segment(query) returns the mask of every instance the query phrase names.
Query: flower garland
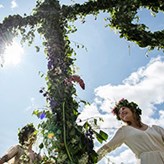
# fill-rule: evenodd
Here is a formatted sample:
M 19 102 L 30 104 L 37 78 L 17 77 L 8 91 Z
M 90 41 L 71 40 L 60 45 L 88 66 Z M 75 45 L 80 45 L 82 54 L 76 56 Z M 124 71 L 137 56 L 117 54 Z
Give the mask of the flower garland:
M 142 112 L 141 110 L 135 102 L 130 102 L 126 99 L 122 98 L 123 99 L 119 100 L 118 104 L 117 102 L 114 108 L 112 109 L 112 113 L 117 116 L 117 119 L 120 120 L 121 120 L 119 116 L 119 112 L 120 108 L 125 107 L 127 107 L 134 110 L 139 116 L 140 114 L 141 116 Z

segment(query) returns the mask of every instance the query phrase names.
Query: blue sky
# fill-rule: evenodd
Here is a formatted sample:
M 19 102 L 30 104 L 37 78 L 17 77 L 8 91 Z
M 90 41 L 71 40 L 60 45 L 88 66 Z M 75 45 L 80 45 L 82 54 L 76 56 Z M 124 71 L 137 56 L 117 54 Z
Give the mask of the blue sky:
M 148 53 L 148 58 L 146 55 L 147 50 L 139 47 L 135 44 L 119 38 L 119 34 L 109 28 L 105 28 L 106 23 L 104 19 L 107 15 L 102 13 L 95 22 L 94 17 L 90 16 L 86 17 L 86 23 L 82 24 L 80 21 L 76 21 L 78 31 L 70 36 L 71 41 L 83 44 L 88 49 L 75 49 L 77 53 L 76 59 L 77 73 L 84 81 L 87 89 L 83 90 L 77 85 L 77 91 L 80 98 L 90 102 L 91 106 L 85 106 L 79 118 L 85 119 L 91 116 L 98 117 L 103 117 L 104 122 L 100 123 L 99 127 L 105 130 L 109 135 L 109 139 L 117 128 L 122 125 L 113 117 L 110 111 L 115 101 L 119 100 L 123 97 L 137 102 L 143 110 L 143 121 L 151 126 L 153 124 L 157 124 L 164 127 L 164 73 L 164 55 L 162 51 L 153 51 Z M 45 73 L 46 73 L 46 60 L 43 51 L 36 53 L 34 47 L 25 46 L 22 48 L 17 48 L 17 52 L 11 51 L 13 55 L 20 51 L 21 58 L 18 64 L 6 63 L 3 68 L 0 68 L 0 96 L 1 116 L 0 123 L 1 127 L 0 146 L 0 156 L 12 145 L 18 143 L 17 136 L 18 129 L 30 122 L 37 124 L 39 120 L 34 116 L 31 115 L 34 108 L 42 108 L 45 104 L 45 100 L 39 92 L 39 89 L 45 85 L 44 78 L 39 77 L 39 71 Z M 30 13 L 35 5 L 33 0 L 26 2 L 22 0 L 4 0 L 0 2 L 0 23 L 5 16 L 16 14 Z M 113 152 L 108 154 L 99 164 L 107 163 L 107 158 L 116 163 L 126 162 L 127 158 L 130 159 L 128 164 L 134 164 L 135 159 L 130 150 L 123 145 L 122 147 Z M 150 11 L 144 10 L 139 10 L 140 22 L 144 22 L 154 31 L 164 28 L 164 16 L 161 12 L 154 18 L 151 16 Z M 61 3 L 70 4 L 71 0 L 62 0 Z M 38 36 L 34 43 L 41 44 Z M 95 140 L 95 150 L 100 146 Z M 14 41 L 19 44 L 19 37 Z M 77 1 L 78 2 L 84 2 L 81 0 Z

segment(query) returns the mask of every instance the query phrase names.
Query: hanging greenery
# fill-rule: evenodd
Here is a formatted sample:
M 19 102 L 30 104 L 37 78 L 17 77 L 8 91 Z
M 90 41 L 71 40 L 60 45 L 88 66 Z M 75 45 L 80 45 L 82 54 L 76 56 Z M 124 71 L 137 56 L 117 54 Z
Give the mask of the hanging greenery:
M 10 16 L 4 19 L 4 20 L 0 26 L 0 53 L 3 54 L 6 44 L 10 44 L 13 38 L 19 35 L 22 35 L 21 44 L 27 41 L 30 46 L 37 32 L 43 39 L 43 45 L 45 49 L 45 53 L 47 60 L 47 73 L 45 77 L 47 85 L 46 87 L 40 90 L 47 102 L 45 110 L 36 110 L 32 113 L 42 120 L 38 126 L 43 136 L 43 142 L 39 145 L 40 149 L 46 148 L 48 154 L 43 159 L 42 163 L 66 163 L 71 164 L 75 163 L 86 164 L 92 164 L 97 162 L 97 155 L 93 148 L 93 140 L 95 136 L 100 143 L 107 139 L 108 135 L 102 131 L 97 132 L 93 128 L 91 124 L 87 121 L 82 125 L 77 124 L 77 118 L 80 113 L 78 110 L 82 103 L 86 104 L 87 102 L 83 100 L 78 100 L 75 85 L 79 84 L 82 89 L 85 89 L 85 83 L 81 77 L 75 74 L 73 67 L 75 59 L 73 58 L 75 53 L 70 45 L 69 34 L 77 31 L 76 28 L 70 26 L 67 24 L 81 18 L 85 19 L 88 14 L 91 14 L 97 16 L 101 10 L 102 11 L 110 14 L 107 20 L 109 22 L 108 26 L 116 29 L 120 32 L 120 37 L 123 37 L 130 41 L 136 42 L 141 47 L 147 47 L 150 49 L 164 49 L 164 30 L 152 32 L 143 24 L 135 24 L 136 20 L 136 14 L 140 8 L 146 8 L 156 13 L 160 11 L 164 11 L 164 2 L 161 0 L 152 1 L 142 0 L 90 0 L 82 4 L 76 4 L 68 6 L 65 5 L 61 6 L 58 0 L 36 0 L 36 6 L 30 16 L 24 15 L 24 17 L 17 15 Z M 41 49 L 37 46 L 35 46 L 37 52 Z M 93 122 L 97 123 L 96 118 Z
M 156 0 L 149 1 L 147 0 L 123 0 L 125 1 L 119 0 L 90 0 L 81 5 L 80 4 L 76 4 L 72 6 L 63 6 L 63 10 L 64 16 L 70 20 L 74 20 L 78 19 L 78 16 L 86 17 L 89 14 L 97 15 L 101 11 L 107 13 L 109 13 L 109 17 L 105 20 L 109 21 L 109 22 L 108 26 L 114 28 L 118 30 L 121 38 L 123 37 L 130 41 L 132 41 L 139 45 L 141 47 L 146 47 L 152 50 L 155 48 L 159 49 L 163 49 L 164 47 L 164 43 L 163 39 L 164 35 L 164 31 L 163 29 L 158 31 L 152 32 L 145 24 L 141 24 L 137 23 L 139 18 L 139 17 L 135 15 L 137 14 L 140 9 L 144 8 L 149 10 L 155 14 L 156 14 L 161 11 L 162 13 L 164 10 L 164 2 L 161 0 L 154 1 Z

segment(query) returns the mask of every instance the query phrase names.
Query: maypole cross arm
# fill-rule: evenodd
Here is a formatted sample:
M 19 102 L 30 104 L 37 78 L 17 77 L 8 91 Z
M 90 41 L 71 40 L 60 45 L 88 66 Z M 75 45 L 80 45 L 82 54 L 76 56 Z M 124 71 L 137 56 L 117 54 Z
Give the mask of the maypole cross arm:
M 76 20 L 79 16 L 84 17 L 90 14 L 97 15 L 100 11 L 109 13 L 109 17 L 110 18 L 106 19 L 110 21 L 109 26 L 115 28 L 119 31 L 121 37 L 123 37 L 130 41 L 137 43 L 141 47 L 147 47 L 150 49 L 158 48 L 156 49 L 164 49 L 164 40 L 163 42 L 164 34 L 164 30 L 159 31 L 151 32 L 147 26 L 143 24 L 135 24 L 131 22 L 136 22 L 136 17 L 137 11 L 141 8 L 145 8 L 157 13 L 160 11 L 163 12 L 164 10 L 164 2 L 161 0 L 155 1 L 139 0 L 135 1 L 131 0 L 127 0 L 123 1 L 119 0 L 118 1 L 114 0 L 90 0 L 82 4 L 76 4 L 69 6 L 63 5 L 59 13 L 64 17 L 62 18 L 72 21 Z M 50 13 L 51 6 L 49 6 L 49 3 L 54 4 L 59 2 L 55 1 L 50 2 L 50 0 L 46 1 L 42 3 L 38 0 L 37 2 L 36 9 L 40 8 L 35 16 L 35 14 L 31 16 L 23 17 L 19 15 L 15 15 L 7 17 L 0 26 L 0 37 L 1 35 L 0 44 L 0 53 L 2 54 L 4 50 L 4 43 L 10 43 L 12 39 L 13 35 L 16 36 L 16 30 L 13 29 L 19 29 L 23 35 L 24 30 L 23 26 L 30 25 L 32 27 L 38 23 L 44 14 L 42 11 L 49 13 L 49 14 L 53 12 L 52 9 Z M 23 39 L 25 40 L 25 36 Z M 46 8 L 49 7 L 49 9 Z
M 25 40 L 29 40 L 29 44 L 32 44 L 32 41 L 35 35 L 34 34 L 34 30 L 33 30 L 35 25 L 37 24 L 38 20 L 40 20 L 39 17 L 32 16 L 28 16 L 24 15 L 24 17 L 21 16 L 17 14 L 18 15 L 10 15 L 3 20 L 3 21 L 0 25 L 0 54 L 3 59 L 3 54 L 7 45 L 12 44 L 13 38 L 18 36 L 20 33 L 22 36 L 22 44 Z M 29 26 L 30 28 L 29 32 L 26 32 L 26 27 Z
M 71 6 L 64 6 L 64 4 L 62 8 L 63 12 L 63 15 L 67 18 L 72 21 L 78 19 L 78 15 L 80 17 L 84 17 L 90 14 L 96 15 L 100 13 L 100 11 L 106 13 L 104 12 L 109 13 L 109 17 L 105 20 L 107 20 L 111 22 L 107 25 L 118 30 L 121 38 L 123 37 L 129 41 L 133 41 L 141 47 L 146 47 L 150 50 L 152 50 L 156 48 L 159 49 L 164 49 L 164 31 L 163 29 L 158 31 L 153 32 L 144 24 L 135 23 L 133 22 L 137 22 L 138 17 L 135 15 L 137 14 L 139 9 L 144 8 L 149 10 L 155 13 L 158 13 L 159 11 L 163 12 L 164 10 L 164 2 L 163 0 L 151 1 L 152 2 L 145 0 L 123 0 L 125 1 L 119 0 L 91 0 L 82 4 L 75 4 Z

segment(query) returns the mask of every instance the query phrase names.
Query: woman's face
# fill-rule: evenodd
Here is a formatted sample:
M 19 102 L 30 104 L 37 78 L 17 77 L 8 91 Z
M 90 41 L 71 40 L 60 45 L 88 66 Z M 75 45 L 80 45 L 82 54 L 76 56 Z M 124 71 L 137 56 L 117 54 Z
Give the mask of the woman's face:
M 31 145 L 36 141 L 37 137 L 35 133 L 33 132 L 34 133 L 30 133 L 28 136 L 28 143 Z
M 132 111 L 127 107 L 121 107 L 118 113 L 119 116 L 121 120 L 125 122 L 129 122 L 130 120 L 130 122 L 134 119 Z

